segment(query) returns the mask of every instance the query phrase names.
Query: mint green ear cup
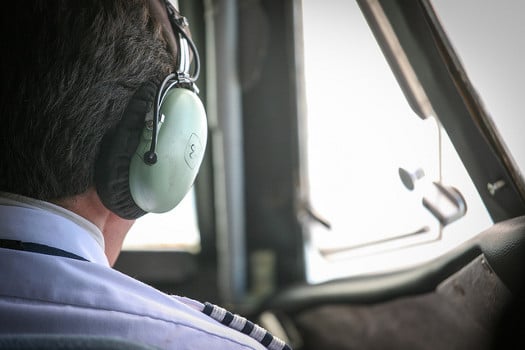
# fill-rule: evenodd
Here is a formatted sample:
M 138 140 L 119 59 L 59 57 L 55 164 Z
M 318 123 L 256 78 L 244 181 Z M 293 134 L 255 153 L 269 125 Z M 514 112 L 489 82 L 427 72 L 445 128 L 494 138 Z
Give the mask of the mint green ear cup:
M 146 212 L 161 213 L 171 210 L 181 201 L 191 188 L 195 179 L 202 161 L 207 140 L 207 126 L 205 110 L 198 96 L 193 92 L 184 88 L 175 88 L 168 91 L 160 107 L 160 119 L 156 151 L 157 161 L 150 165 L 144 162 L 144 155 L 150 148 L 153 131 L 146 127 L 142 132 L 137 150 L 132 157 L 130 165 L 129 184 L 132 197 L 137 206 Z

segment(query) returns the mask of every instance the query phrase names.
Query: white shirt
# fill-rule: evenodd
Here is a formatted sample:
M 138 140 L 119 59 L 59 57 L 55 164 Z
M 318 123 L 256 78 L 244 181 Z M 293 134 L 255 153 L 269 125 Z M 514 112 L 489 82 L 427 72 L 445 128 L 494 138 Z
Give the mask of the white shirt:
M 14 195 L 0 194 L 0 239 L 16 240 L 47 245 L 78 255 L 88 261 L 24 251 L 0 248 L 0 333 L 60 333 L 115 336 L 167 349 L 264 349 L 262 345 L 254 339 L 234 329 L 224 326 L 202 312 L 204 305 L 192 299 L 167 295 L 111 268 L 104 253 L 104 241 L 101 233 L 96 226 L 78 215 L 52 204 Z

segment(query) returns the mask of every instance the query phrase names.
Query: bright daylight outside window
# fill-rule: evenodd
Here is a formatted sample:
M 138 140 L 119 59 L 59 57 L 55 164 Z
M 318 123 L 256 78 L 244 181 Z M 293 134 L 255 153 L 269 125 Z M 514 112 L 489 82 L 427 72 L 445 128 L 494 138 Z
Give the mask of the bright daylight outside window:
M 198 228 L 194 191 L 193 188 L 179 204 L 179 205 L 169 212 L 161 214 L 147 214 L 136 221 L 126 238 L 124 244 L 124 249 L 131 250 L 181 250 L 193 252 L 197 252 L 200 248 L 200 234 Z
M 525 28 L 523 17 L 525 10 L 525 2 L 521 0 L 494 1 L 490 0 L 464 0 L 460 1 L 440 0 L 433 0 L 432 4 L 451 42 L 462 61 L 465 69 L 470 79 L 483 100 L 485 107 L 492 118 L 521 171 L 525 171 L 525 139 L 522 134 L 525 129 L 525 120 L 522 116 L 523 83 L 525 80 L 525 66 L 522 59 L 525 54 L 525 41 L 523 35 Z M 464 21 L 468 17 L 468 26 Z
M 487 228 L 492 222 L 464 167 L 446 134 L 435 118 L 421 119 L 410 108 L 372 33 L 355 1 L 331 0 L 327 1 L 303 1 L 303 16 L 305 79 L 307 106 L 307 165 L 310 200 L 313 209 L 330 223 L 330 229 L 319 223 L 311 223 L 306 250 L 307 278 L 312 283 L 340 277 L 390 271 L 427 261 L 444 253 Z M 458 208 L 443 202 L 445 198 L 435 182 L 460 193 L 459 200 L 463 196 L 466 213 L 454 213 Z M 428 209 L 435 205 L 452 218 L 450 224 L 442 225 L 435 214 Z M 431 204 L 424 207 L 423 200 Z

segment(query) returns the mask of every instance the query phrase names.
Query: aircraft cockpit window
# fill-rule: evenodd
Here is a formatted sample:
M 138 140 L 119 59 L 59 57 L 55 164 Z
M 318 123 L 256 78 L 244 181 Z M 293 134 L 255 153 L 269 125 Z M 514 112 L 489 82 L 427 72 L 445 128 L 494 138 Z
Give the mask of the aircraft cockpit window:
M 454 3 L 444 0 L 433 0 L 432 4 L 456 52 L 459 56 L 470 79 L 473 83 L 477 92 L 481 97 L 485 107 L 502 136 L 515 161 L 515 165 L 523 172 L 525 168 L 525 143 L 522 133 L 525 128 L 525 119 L 521 117 L 522 105 L 523 82 L 525 78 L 525 68 L 521 59 L 525 53 L 525 43 L 522 38 L 522 34 L 525 27 L 522 17 L 525 10 L 525 2 L 518 0 L 507 1 L 500 3 L 487 0 L 468 0 Z M 475 7 L 475 16 L 470 15 Z M 468 16 L 468 25 L 465 25 L 465 20 Z
M 303 1 L 302 6 L 303 16 L 305 88 L 307 115 L 305 122 L 306 167 L 309 201 L 308 237 L 305 251 L 308 282 L 315 283 L 341 277 L 381 272 L 407 267 L 439 256 L 490 226 L 492 221 L 437 115 L 422 118 L 415 113 L 407 101 L 357 3 L 350 1 L 331 0 L 327 2 Z

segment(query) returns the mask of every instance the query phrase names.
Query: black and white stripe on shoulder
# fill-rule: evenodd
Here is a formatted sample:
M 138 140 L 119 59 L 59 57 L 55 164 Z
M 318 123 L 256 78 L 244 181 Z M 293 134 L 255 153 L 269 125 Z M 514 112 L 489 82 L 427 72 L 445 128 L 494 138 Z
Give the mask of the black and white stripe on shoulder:
M 269 350 L 291 350 L 291 347 L 279 338 L 275 337 L 263 328 L 252 322 L 238 315 L 232 313 L 216 305 L 206 302 L 202 311 L 207 315 L 221 323 L 227 326 L 250 336 L 259 342 Z

